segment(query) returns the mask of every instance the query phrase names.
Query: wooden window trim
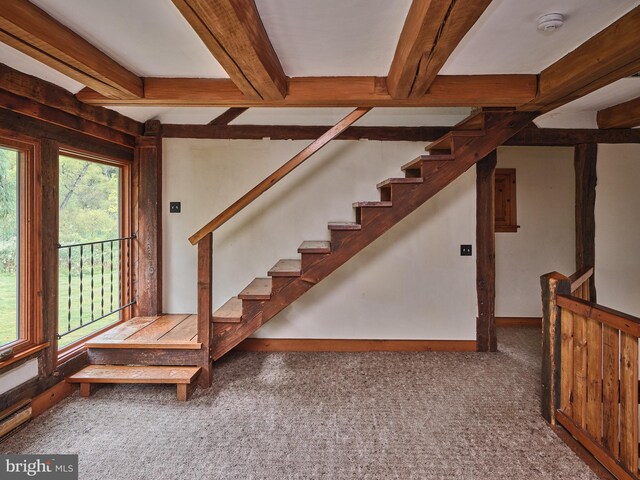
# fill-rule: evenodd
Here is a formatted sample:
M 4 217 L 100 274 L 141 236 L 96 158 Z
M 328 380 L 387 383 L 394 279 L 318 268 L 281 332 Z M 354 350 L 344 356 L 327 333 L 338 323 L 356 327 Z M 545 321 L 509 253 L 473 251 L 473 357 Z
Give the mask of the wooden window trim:
M 0 368 L 15 362 L 44 348 L 47 344 L 43 336 L 42 303 L 42 243 L 40 218 L 42 205 L 42 199 L 40 193 L 42 188 L 40 171 L 41 163 L 39 143 L 33 140 L 17 136 L 11 132 L 0 130 L 0 146 L 17 150 L 19 154 L 20 169 L 19 182 L 19 227 L 20 231 L 19 246 L 19 272 L 18 276 L 19 286 L 18 306 L 19 310 L 19 326 L 18 339 L 1 347 L 0 352 L 13 351 L 13 355 L 0 364 Z
M 499 177 L 505 178 L 506 183 L 509 187 L 509 189 L 506 193 L 505 207 L 506 213 L 506 218 L 504 222 L 498 220 L 497 215 L 495 221 L 495 232 L 500 233 L 515 233 L 520 227 L 517 222 L 516 168 L 501 168 L 495 170 L 495 177 L 496 191 L 497 189 L 497 181 Z M 495 194 L 496 210 L 495 208 L 496 213 L 498 209 L 497 207 L 500 196 Z
M 59 156 L 66 156 L 77 159 L 121 168 L 120 195 L 120 236 L 125 237 L 131 235 L 133 231 L 132 214 L 132 194 L 133 190 L 132 173 L 132 162 L 125 160 L 85 151 L 67 146 L 60 146 Z M 131 318 L 131 306 L 121 312 L 120 320 L 89 334 L 62 348 L 57 351 L 57 366 L 86 351 L 85 342 L 123 323 Z M 120 279 L 124 287 L 126 279 L 126 273 L 123 268 Z M 133 291 L 134 278 L 131 274 L 129 288 Z M 133 272 L 133 256 L 131 257 L 131 272 Z M 126 288 L 122 288 L 122 296 L 126 295 Z

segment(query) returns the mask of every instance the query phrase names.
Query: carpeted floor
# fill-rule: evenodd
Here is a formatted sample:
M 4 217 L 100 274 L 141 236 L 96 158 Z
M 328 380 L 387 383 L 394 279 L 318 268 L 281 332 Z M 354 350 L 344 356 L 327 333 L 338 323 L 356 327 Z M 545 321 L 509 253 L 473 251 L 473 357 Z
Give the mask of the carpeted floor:
M 175 389 L 167 386 L 105 386 L 87 400 L 74 395 L 32 422 L 29 426 L 0 444 L 1 453 L 79 453 L 81 479 L 285 479 L 289 478 L 370 479 L 590 479 L 597 478 L 550 429 L 539 415 L 539 332 L 535 329 L 512 328 L 499 330 L 500 350 L 498 354 L 414 353 L 316 353 L 276 354 L 242 353 L 230 355 L 216 366 L 214 386 L 207 391 L 196 391 L 191 401 L 182 404 L 175 401 Z

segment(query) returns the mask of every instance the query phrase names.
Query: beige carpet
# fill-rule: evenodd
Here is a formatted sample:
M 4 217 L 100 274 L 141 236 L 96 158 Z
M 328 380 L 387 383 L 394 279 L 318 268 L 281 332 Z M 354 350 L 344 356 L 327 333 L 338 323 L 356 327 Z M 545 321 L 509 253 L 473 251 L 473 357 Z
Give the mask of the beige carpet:
M 175 389 L 167 386 L 106 386 L 87 400 L 74 395 L 32 422 L 29 426 L 0 444 L 1 453 L 79 453 L 81 479 L 285 479 L 289 478 L 366 479 L 596 479 L 587 466 L 568 449 L 539 416 L 539 333 L 534 329 L 500 329 L 500 354 L 406 353 L 336 354 L 325 353 L 277 354 L 239 353 L 218 363 L 214 386 L 207 391 L 196 391 L 191 401 L 184 404 L 175 401 Z

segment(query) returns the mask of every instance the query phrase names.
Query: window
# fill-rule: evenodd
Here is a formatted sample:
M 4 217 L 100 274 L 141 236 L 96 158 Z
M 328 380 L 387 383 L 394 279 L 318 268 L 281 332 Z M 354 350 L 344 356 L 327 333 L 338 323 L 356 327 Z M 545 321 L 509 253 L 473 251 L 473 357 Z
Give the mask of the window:
M 516 232 L 519 227 L 517 224 L 516 184 L 516 169 L 496 169 L 495 174 L 495 232 Z
M 132 302 L 130 283 L 131 238 L 125 221 L 127 216 L 122 213 L 127 202 L 128 170 L 125 166 L 65 151 L 59 158 L 59 244 L 58 347 L 63 352 L 72 344 L 121 320 L 121 312 Z
M 38 294 L 41 269 L 41 250 L 37 238 L 37 223 L 34 216 L 39 210 L 39 201 L 35 193 L 38 182 L 37 161 L 35 153 L 35 145 L 7 138 L 0 138 L 0 353 L 2 357 L 0 361 L 35 346 L 41 339 L 41 300 Z

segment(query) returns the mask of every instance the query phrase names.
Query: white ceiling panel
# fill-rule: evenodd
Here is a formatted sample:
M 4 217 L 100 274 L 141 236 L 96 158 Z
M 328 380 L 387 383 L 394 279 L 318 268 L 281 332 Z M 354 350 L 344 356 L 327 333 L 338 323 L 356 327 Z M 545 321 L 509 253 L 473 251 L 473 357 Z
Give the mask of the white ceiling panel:
M 494 0 L 461 42 L 441 70 L 441 74 L 460 75 L 504 73 L 538 73 L 574 49 L 636 6 L 640 5 L 640 0 Z M 547 13 L 562 13 L 565 17 L 565 24 L 555 32 L 542 32 L 537 30 L 537 19 Z
M 0 63 L 5 64 L 14 69 L 37 77 L 55 84 L 75 93 L 81 90 L 85 86 L 72 79 L 22 53 L 5 44 L 0 42 Z
M 59 21 L 70 28 L 132 72 L 140 76 L 224 78 L 228 76 L 170 0 L 31 0 L 37 5 Z
M 386 76 L 389 69 L 411 0 L 257 0 L 256 3 L 265 27 L 286 74 L 291 77 L 304 76 L 338 76 L 365 75 Z

